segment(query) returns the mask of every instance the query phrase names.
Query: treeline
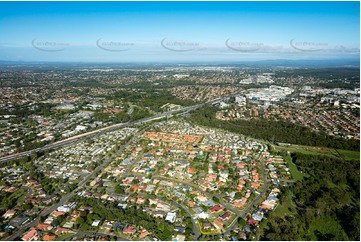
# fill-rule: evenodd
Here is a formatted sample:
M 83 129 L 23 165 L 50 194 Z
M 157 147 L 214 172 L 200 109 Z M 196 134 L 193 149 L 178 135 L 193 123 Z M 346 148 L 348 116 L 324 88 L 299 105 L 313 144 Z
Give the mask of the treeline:
M 288 70 L 287 72 L 283 71 L 277 71 L 276 74 L 277 77 L 281 77 L 300 76 L 318 78 L 327 80 L 331 79 L 330 78 L 334 80 L 339 79 L 345 80 L 344 79 L 355 81 L 359 81 L 360 79 L 360 69 L 358 68 L 309 68 L 305 69 L 296 69 Z
M 194 82 L 187 79 L 183 79 L 179 80 L 161 80 L 157 81 L 157 85 L 154 84 L 154 82 L 146 81 L 143 80 L 143 81 L 134 82 L 129 84 L 120 84 L 119 87 L 127 88 L 132 89 L 132 88 L 137 89 L 150 90 L 156 88 L 154 87 L 165 89 L 167 89 L 179 86 L 194 85 Z
M 272 142 L 280 142 L 305 145 L 310 146 L 320 146 L 339 149 L 354 150 L 359 150 L 359 141 L 342 139 L 333 137 L 321 132 L 317 133 L 308 128 L 297 125 L 290 122 L 282 121 L 273 121 L 264 119 L 252 120 L 242 120 L 224 121 L 216 119 L 215 115 L 218 109 L 211 106 L 205 106 L 192 112 L 190 119 L 198 124 L 217 128 L 221 128 L 232 132 L 239 133 L 255 138 L 266 140 Z
M 99 111 L 95 112 L 94 115 L 94 120 L 97 121 L 107 122 L 111 121 L 114 123 L 120 123 L 137 120 L 152 116 L 152 113 L 147 109 L 143 109 L 135 106 L 131 115 L 127 114 L 127 110 L 125 111 L 113 114 L 106 113 Z
M 336 88 L 349 89 L 353 89 L 358 86 L 359 86 L 359 83 L 356 81 L 349 82 L 341 81 L 335 81 L 331 82 L 322 82 L 317 85 L 323 88 Z
M 293 162 L 296 164 L 299 170 L 308 175 L 294 185 L 293 194 L 293 205 L 296 209 L 296 214 L 287 214 L 284 218 L 278 217 L 274 217 L 271 212 L 267 222 L 268 227 L 264 230 L 260 240 L 349 240 L 360 241 L 360 176 L 359 161 L 346 161 L 341 159 L 324 156 L 307 155 L 299 153 L 292 155 Z
M 44 103 L 37 103 L 37 104 L 33 106 L 30 109 L 28 106 L 24 106 L 16 105 L 13 108 L 9 109 L 0 109 L 0 115 L 16 115 L 18 119 L 19 118 L 26 118 L 30 115 L 34 115 L 49 116 L 51 113 L 52 109 L 55 105 L 56 104 Z

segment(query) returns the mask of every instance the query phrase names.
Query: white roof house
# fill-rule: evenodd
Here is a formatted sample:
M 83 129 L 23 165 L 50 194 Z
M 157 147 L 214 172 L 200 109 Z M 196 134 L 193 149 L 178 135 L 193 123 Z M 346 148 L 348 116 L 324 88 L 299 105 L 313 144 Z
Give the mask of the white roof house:
M 165 221 L 169 221 L 170 223 L 174 223 L 176 218 L 176 212 L 168 212 L 166 217 L 165 220 Z
M 102 220 L 95 220 L 94 222 L 93 220 L 92 226 L 94 227 L 98 227 L 101 221 Z

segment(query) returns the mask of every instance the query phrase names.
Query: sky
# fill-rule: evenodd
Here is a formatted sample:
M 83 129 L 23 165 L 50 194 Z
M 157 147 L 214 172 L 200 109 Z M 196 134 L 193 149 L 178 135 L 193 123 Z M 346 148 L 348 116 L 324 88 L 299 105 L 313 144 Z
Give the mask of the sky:
M 92 62 L 225 62 L 248 60 L 293 59 L 326 59 L 359 58 L 360 38 L 360 2 L 355 2 L 0 2 L 0 60 L 13 61 L 69 61 Z

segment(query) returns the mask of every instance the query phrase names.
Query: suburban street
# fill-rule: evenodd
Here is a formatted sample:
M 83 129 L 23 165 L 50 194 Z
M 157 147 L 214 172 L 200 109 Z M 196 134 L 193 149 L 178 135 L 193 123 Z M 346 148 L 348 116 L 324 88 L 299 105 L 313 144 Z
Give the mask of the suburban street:
M 261 162 L 260 155 L 264 149 L 263 147 L 259 154 L 258 159 L 261 165 L 262 175 L 263 180 L 264 182 L 264 186 L 262 191 L 243 212 L 240 213 L 239 218 L 240 216 L 243 220 L 246 216 L 259 201 L 262 197 L 262 196 L 266 194 L 268 188 L 267 175 L 265 171 L 263 159 Z M 236 221 L 233 225 L 224 232 L 224 234 L 228 235 L 232 231 L 238 226 L 238 222 Z
M 230 97 L 238 93 L 234 93 L 224 97 L 218 98 L 210 101 L 195 105 L 182 108 L 177 110 L 169 111 L 150 117 L 131 122 L 123 123 L 116 124 L 88 132 L 71 137 L 67 139 L 55 142 L 44 146 L 40 148 L 35 149 L 14 154 L 0 158 L 0 164 L 12 160 L 17 159 L 31 155 L 34 152 L 38 152 L 50 150 L 59 148 L 79 141 L 86 138 L 102 134 L 106 132 L 118 129 L 127 127 L 138 124 L 141 124 L 161 119 L 174 114 L 183 115 L 187 113 L 192 110 L 194 110 L 205 105 L 214 103 Z
M 253 200 L 251 204 L 249 204 L 247 208 L 241 212 L 237 210 L 229 205 L 223 202 L 222 202 L 220 197 L 218 197 L 220 201 L 219 202 L 222 206 L 236 214 L 238 216 L 234 219 L 238 219 L 240 216 L 243 220 L 246 216 L 266 193 L 268 189 L 267 175 L 265 171 L 264 163 L 260 158 L 260 154 L 262 153 L 263 149 L 260 152 L 258 157 L 258 161 L 260 162 L 262 173 L 262 177 L 264 182 L 264 186 L 263 189 L 257 197 Z M 190 186 L 195 189 L 204 192 L 207 197 L 212 199 L 215 196 L 202 190 L 199 187 L 192 183 L 188 182 L 181 181 L 176 179 L 164 177 L 162 176 L 154 176 L 154 178 L 162 179 L 167 180 L 178 183 L 184 184 Z M 238 226 L 238 222 L 236 221 L 231 227 L 226 230 L 223 234 L 228 234 L 232 231 Z M 192 224 L 196 224 L 193 217 L 191 215 L 192 220 L 194 223 Z
M 42 211 L 37 218 L 36 218 L 29 223 L 23 226 L 21 229 L 26 230 L 30 228 L 35 226 L 38 222 L 39 218 L 42 216 L 47 216 L 54 211 L 60 206 L 69 201 L 69 199 L 75 195 L 78 191 L 81 188 L 85 185 L 87 181 L 94 177 L 95 174 L 102 169 L 111 162 L 113 158 L 123 150 L 129 143 L 133 142 L 134 138 L 135 137 L 139 135 L 142 131 L 140 131 L 134 135 L 133 138 L 119 148 L 117 152 L 107 159 L 91 173 L 84 178 L 72 192 L 68 193 L 61 197 L 61 199 L 55 204 L 49 208 Z M 17 230 L 14 234 L 3 240 L 14 240 L 20 236 L 21 234 L 20 230 Z
M 193 218 L 193 217 L 187 208 L 177 202 L 173 200 L 172 199 L 172 203 L 177 207 L 180 209 L 184 210 L 191 219 L 193 226 L 192 232 L 196 235 L 197 239 L 201 234 L 195 221 Z M 150 195 L 142 193 L 141 193 L 137 195 L 140 195 L 144 197 L 148 197 Z M 162 197 L 158 196 L 156 196 L 157 199 L 162 200 Z
M 200 107 L 203 105 L 219 101 L 223 98 L 219 98 L 205 103 L 167 112 L 148 118 L 132 122 L 112 125 L 104 128 L 83 134 L 61 141 L 34 150 L 21 153 L 14 156 L 1 158 L 0 161 L 5 162 L 9 160 L 29 155 L 35 151 L 43 151 L 62 147 L 79 141 L 85 138 L 104 133 L 113 130 L 126 127 L 133 125 L 147 123 L 176 113 L 183 115 L 189 111 Z M 120 147 L 112 156 L 107 159 L 91 173 L 86 176 L 83 180 L 79 182 L 76 189 L 65 195 L 54 205 L 47 209 L 43 210 L 39 216 L 26 225 L 22 227 L 22 230 L 26 230 L 36 225 L 41 216 L 47 216 L 65 203 L 78 192 L 78 190 L 84 186 L 90 179 L 112 161 L 112 159 L 137 137 L 144 131 L 140 130 L 125 144 Z M 219 204 L 236 214 L 237 216 L 231 227 L 228 228 L 223 234 L 227 235 L 239 225 L 237 220 L 240 216 L 243 220 L 246 216 L 259 201 L 266 192 L 268 188 L 267 175 L 265 172 L 264 163 L 260 159 L 260 155 L 264 148 L 262 147 L 257 160 L 260 162 L 264 184 L 263 190 L 252 202 L 246 209 L 241 212 L 228 204 L 223 202 L 219 196 Z M 215 196 L 203 190 L 196 185 L 190 182 L 188 182 L 156 175 L 152 177 L 187 185 L 204 193 L 209 198 L 211 199 Z M 198 238 L 201 234 L 194 218 L 184 206 L 174 201 L 172 201 L 177 207 L 185 211 L 191 218 L 193 225 L 193 232 Z M 14 240 L 20 236 L 20 229 L 11 236 L 5 239 L 8 240 Z M 128 167 L 121 177 L 124 178 L 129 174 L 134 164 L 134 163 Z M 77 235 L 85 235 L 89 232 L 79 232 L 71 237 L 71 238 Z

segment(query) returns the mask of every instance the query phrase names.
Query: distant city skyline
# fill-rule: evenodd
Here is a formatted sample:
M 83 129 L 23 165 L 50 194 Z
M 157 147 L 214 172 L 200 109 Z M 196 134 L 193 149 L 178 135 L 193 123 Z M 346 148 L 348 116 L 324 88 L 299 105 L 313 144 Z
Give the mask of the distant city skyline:
M 57 61 L 110 62 L 225 62 L 282 59 L 298 60 L 303 59 L 359 59 L 360 52 L 360 2 L 351 2 L 0 2 L 0 60 L 11 61 Z

